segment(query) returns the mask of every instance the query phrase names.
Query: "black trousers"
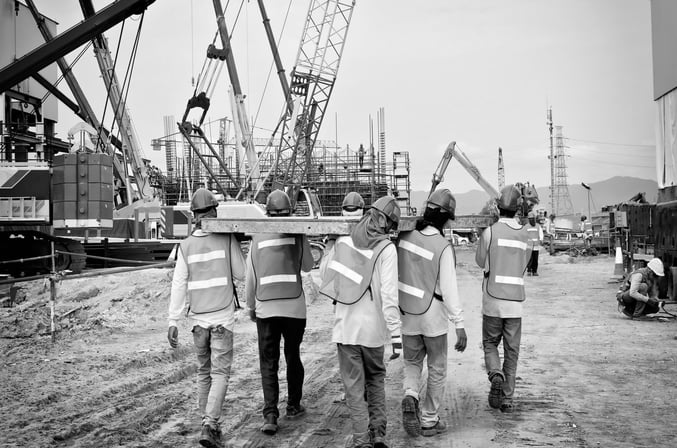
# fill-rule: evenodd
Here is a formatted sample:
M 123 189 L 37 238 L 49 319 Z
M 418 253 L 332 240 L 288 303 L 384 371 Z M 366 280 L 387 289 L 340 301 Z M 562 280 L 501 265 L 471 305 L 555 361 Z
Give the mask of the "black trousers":
M 279 383 L 278 376 L 281 338 L 284 338 L 284 348 L 285 360 L 287 365 L 288 407 L 299 405 L 302 397 L 302 387 L 304 379 L 304 369 L 300 357 L 300 348 L 306 324 L 306 319 L 299 319 L 283 317 L 262 318 L 256 320 L 257 327 L 260 367 L 264 399 L 263 416 L 272 415 L 279 416 L 278 404 L 279 400 Z
M 533 251 L 532 250 L 530 259 L 527 265 L 527 272 L 530 273 L 537 273 L 538 267 L 538 262 L 539 252 L 541 251 Z

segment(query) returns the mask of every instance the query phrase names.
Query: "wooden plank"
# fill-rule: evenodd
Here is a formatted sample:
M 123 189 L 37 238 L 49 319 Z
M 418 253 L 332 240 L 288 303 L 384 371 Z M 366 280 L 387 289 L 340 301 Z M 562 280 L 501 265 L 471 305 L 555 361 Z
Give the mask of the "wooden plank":
M 319 235 L 348 235 L 354 226 L 361 219 L 357 217 L 348 217 L 334 216 L 314 218 L 300 217 L 226 218 L 211 218 L 202 220 L 202 228 L 206 231 L 216 233 L 243 233 L 247 234 L 266 233 L 277 233 Z M 455 221 L 450 222 L 452 228 L 486 228 L 495 222 L 495 217 L 488 215 L 462 215 L 456 217 Z M 399 231 L 414 230 L 416 221 L 421 217 L 402 217 L 399 224 Z

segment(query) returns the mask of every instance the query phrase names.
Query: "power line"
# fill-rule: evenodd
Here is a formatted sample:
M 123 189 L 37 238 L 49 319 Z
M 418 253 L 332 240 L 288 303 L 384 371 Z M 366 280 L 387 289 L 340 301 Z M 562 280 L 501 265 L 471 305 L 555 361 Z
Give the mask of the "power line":
M 577 139 L 572 138 L 568 137 L 564 137 L 565 140 L 577 141 L 579 142 L 590 143 L 610 145 L 618 146 L 637 147 L 651 148 L 655 148 L 655 145 L 628 144 L 611 142 L 596 141 Z

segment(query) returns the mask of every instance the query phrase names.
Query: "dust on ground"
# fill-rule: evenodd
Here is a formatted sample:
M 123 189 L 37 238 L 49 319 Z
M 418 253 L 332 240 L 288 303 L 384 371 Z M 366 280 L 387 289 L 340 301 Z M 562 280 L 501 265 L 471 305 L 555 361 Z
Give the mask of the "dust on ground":
M 458 280 L 470 343 L 462 355 L 450 349 L 448 382 L 441 416 L 449 422 L 449 433 L 431 438 L 409 438 L 401 427 L 400 408 L 402 376 L 402 358 L 387 362 L 388 440 L 390 447 L 514 447 L 537 446 L 570 447 L 677 447 L 676 399 L 677 395 L 677 327 L 674 320 L 645 322 L 631 321 L 619 314 L 615 306 L 614 258 L 606 256 L 572 258 L 541 253 L 540 277 L 525 277 L 527 291 L 514 414 L 503 414 L 487 406 L 488 387 L 481 348 L 480 271 L 475 265 L 473 247 L 458 248 Z M 179 349 L 171 349 L 166 340 L 166 317 L 172 270 L 145 270 L 93 278 L 63 281 L 59 284 L 56 317 L 59 331 L 54 344 L 50 337 L 49 284 L 39 281 L 24 284 L 13 307 L 0 308 L 0 383 L 0 447 L 196 447 L 201 423 L 195 396 L 196 360 L 187 320 L 181 321 Z M 309 412 L 297 422 L 280 418 L 280 431 L 273 438 L 260 433 L 262 400 L 255 326 L 242 311 L 237 312 L 232 376 L 224 405 L 223 432 L 231 447 L 343 447 L 350 436 L 349 413 L 341 398 L 335 346 L 331 344 L 332 304 L 318 297 L 312 279 L 318 280 L 316 271 L 304 281 L 309 296 L 307 329 L 301 351 L 306 371 L 303 402 Z M 281 416 L 286 398 L 285 365 L 281 358 Z M 449 347 L 456 341 L 452 330 Z

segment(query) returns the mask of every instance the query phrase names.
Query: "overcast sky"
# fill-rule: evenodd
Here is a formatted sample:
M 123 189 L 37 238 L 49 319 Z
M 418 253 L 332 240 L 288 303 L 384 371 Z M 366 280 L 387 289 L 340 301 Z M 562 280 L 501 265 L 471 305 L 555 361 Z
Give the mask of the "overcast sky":
M 338 140 L 339 145 L 354 148 L 369 142 L 369 117 L 384 107 L 388 156 L 393 151 L 410 151 L 412 188 L 426 191 L 446 145 L 453 139 L 491 184 L 497 185 L 497 147 L 503 147 L 506 182 L 530 181 L 540 187 L 550 185 L 549 138 L 546 122 L 547 107 L 552 106 L 554 123 L 562 126 L 567 142 L 569 184 L 591 183 L 619 175 L 655 179 L 654 132 L 655 106 L 652 99 L 650 0 L 357 0 L 338 76 L 319 139 Z M 163 168 L 164 156 L 150 151 L 150 140 L 164 135 L 163 116 L 172 115 L 179 120 L 192 93 L 191 77 L 198 75 L 206 49 L 217 29 L 211 0 L 157 0 L 146 12 L 127 105 L 147 156 Z M 249 112 L 259 129 L 259 137 L 268 137 L 282 108 L 282 95 L 262 26 L 257 1 L 245 2 L 236 21 L 240 1 L 222 0 L 233 36 L 234 53 Z M 265 3 L 275 35 L 280 36 L 281 59 L 288 73 L 292 71 L 309 1 L 301 0 L 288 1 L 276 0 Z M 74 69 L 91 102 L 103 111 L 104 89 L 90 49 Z M 59 22 L 59 33 L 82 20 L 77 0 L 35 0 L 40 11 Z M 451 162 L 442 185 L 458 193 L 480 188 L 458 163 Z M 224 70 L 212 101 L 209 120 L 231 115 L 227 99 L 228 77 Z M 75 120 L 62 106 L 59 129 L 62 139 Z M 126 22 L 124 43 L 133 40 L 139 18 Z M 123 78 L 130 47 L 123 44 L 117 76 Z M 106 32 L 112 52 L 116 50 L 120 26 Z M 111 1 L 94 1 L 97 10 Z M 77 51 L 66 58 L 73 61 Z

